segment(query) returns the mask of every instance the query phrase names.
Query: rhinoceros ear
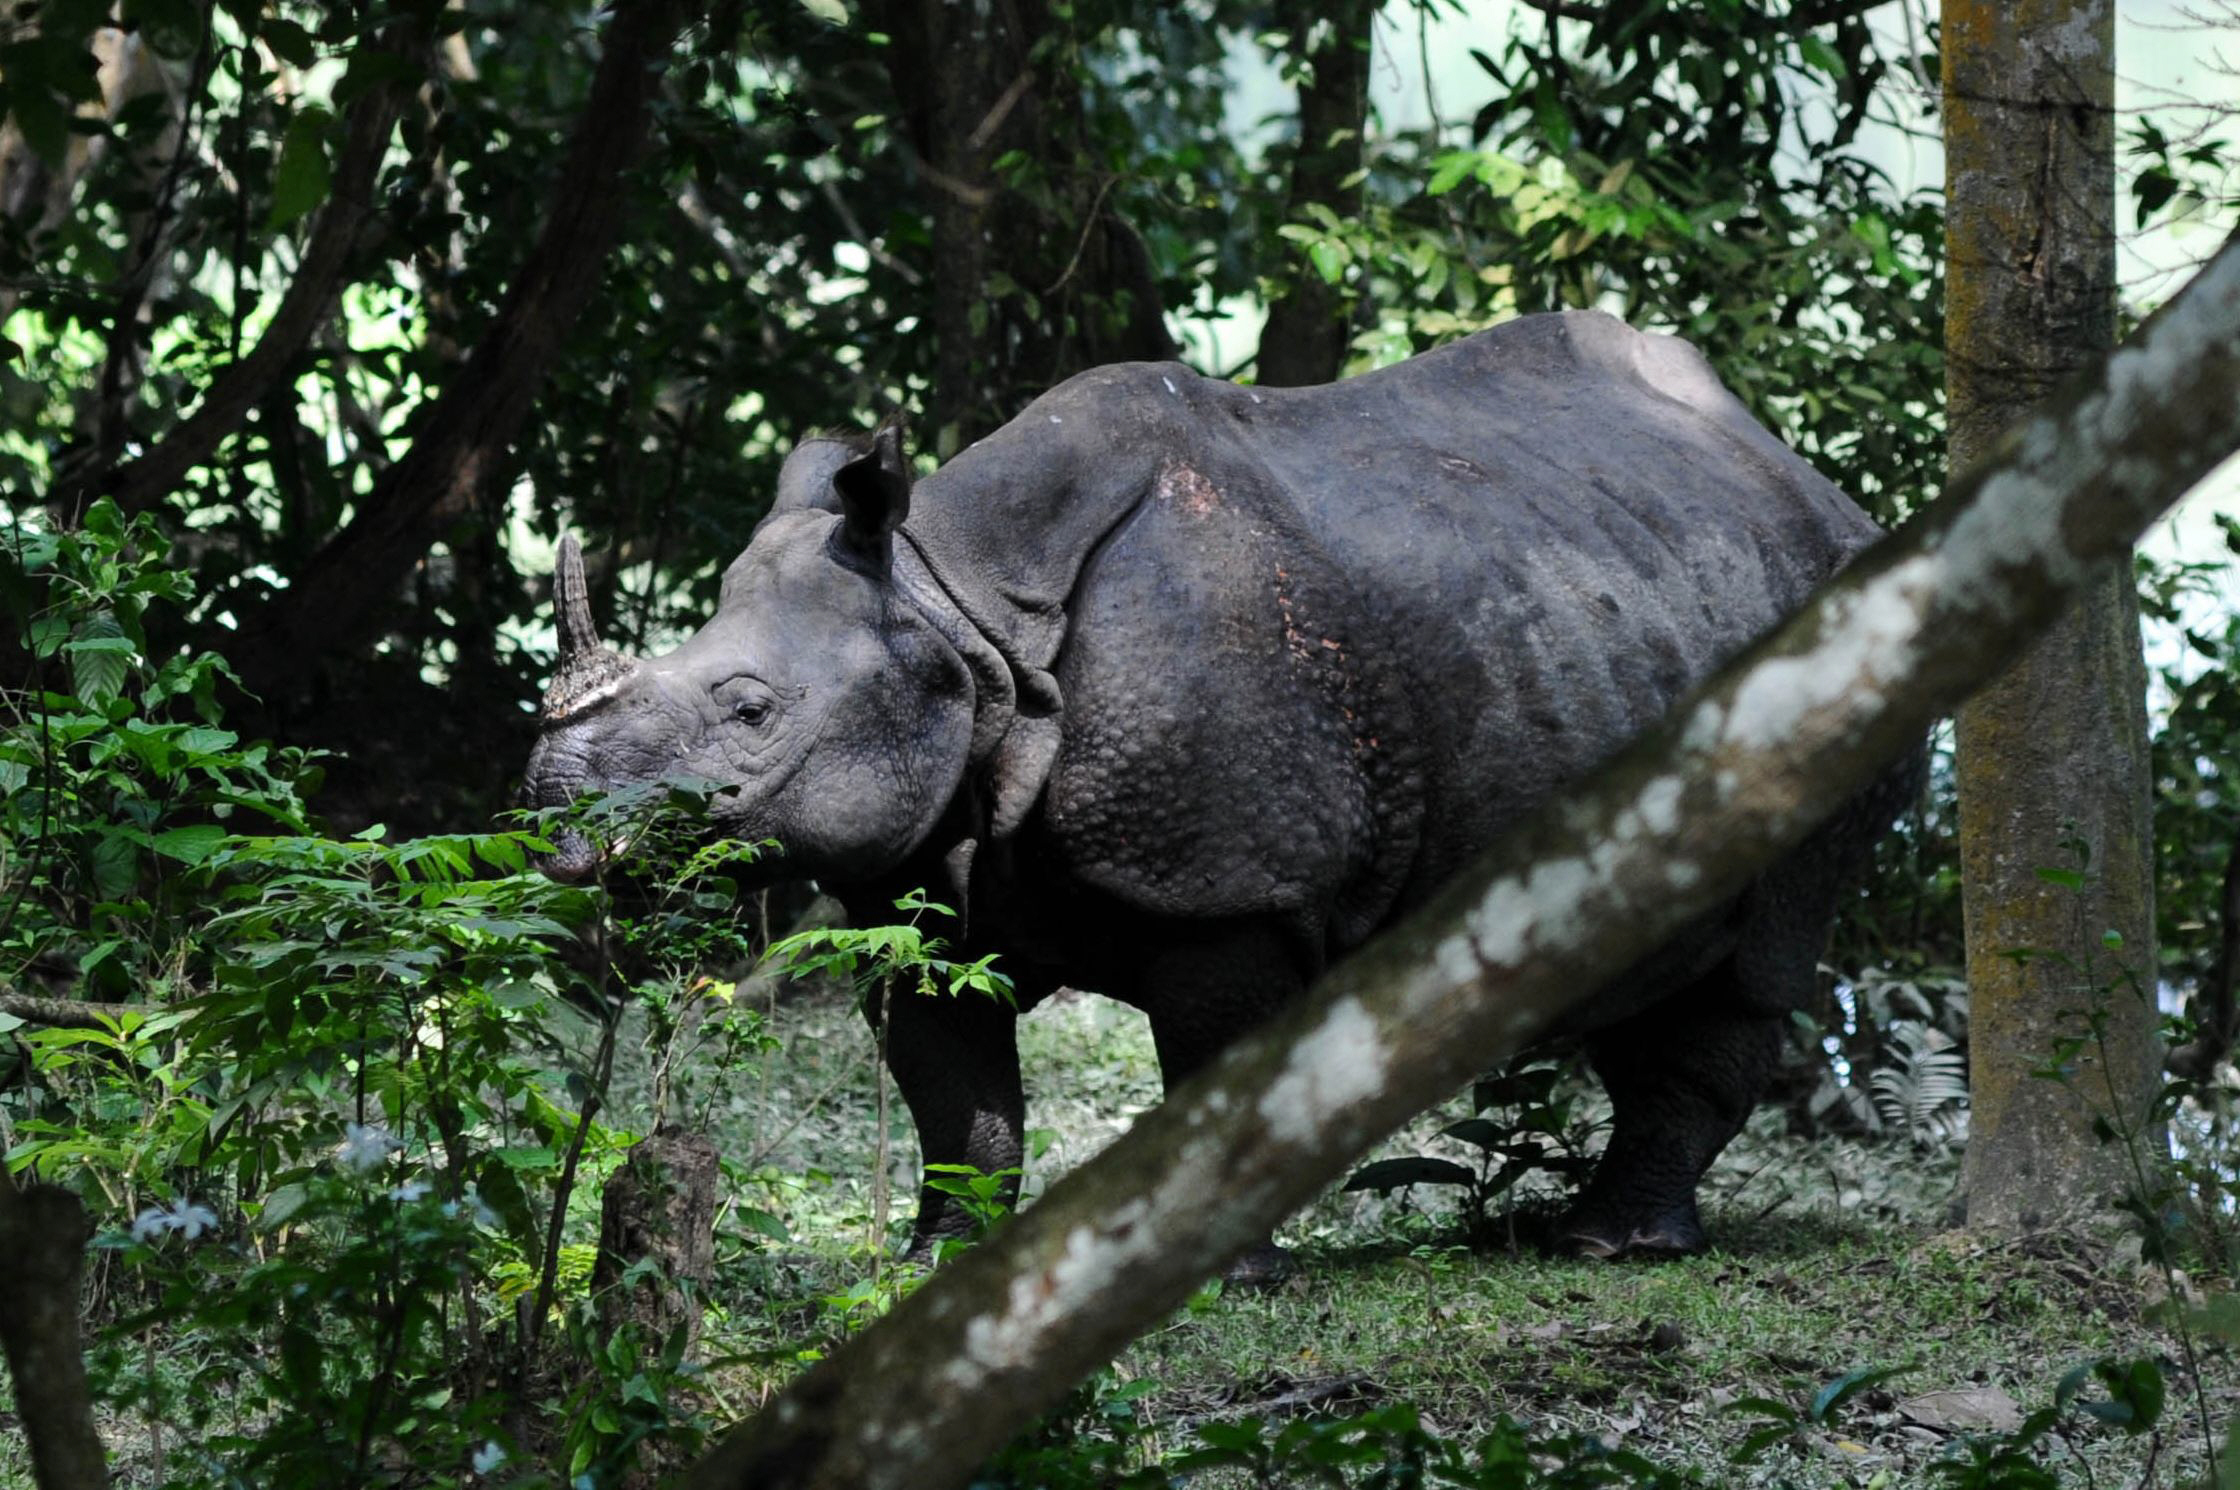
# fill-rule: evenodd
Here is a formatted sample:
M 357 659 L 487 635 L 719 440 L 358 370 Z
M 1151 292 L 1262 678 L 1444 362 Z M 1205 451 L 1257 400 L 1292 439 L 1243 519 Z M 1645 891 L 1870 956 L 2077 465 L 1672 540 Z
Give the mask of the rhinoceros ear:
M 839 511 L 840 505 L 834 479 L 838 469 L 861 454 L 862 440 L 859 432 L 846 435 L 813 435 L 799 442 L 783 461 L 770 511 L 774 514 L 808 510 Z
M 869 449 L 833 472 L 832 483 L 841 500 L 844 521 L 841 537 L 854 552 L 884 570 L 890 560 L 891 536 L 907 517 L 912 477 L 903 445 L 903 422 L 899 414 L 884 421 L 873 435 Z

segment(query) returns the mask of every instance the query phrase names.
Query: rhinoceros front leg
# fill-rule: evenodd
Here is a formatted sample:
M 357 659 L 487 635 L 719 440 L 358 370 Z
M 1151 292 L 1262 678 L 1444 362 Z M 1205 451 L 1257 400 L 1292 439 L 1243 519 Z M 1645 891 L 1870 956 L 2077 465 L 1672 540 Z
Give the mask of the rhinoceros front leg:
M 937 997 L 899 990 L 889 997 L 886 1061 L 915 1123 L 924 1163 L 969 1165 L 987 1175 L 1019 1168 L 1023 1155 L 1024 1106 L 1013 1009 L 970 992 L 956 997 Z M 923 1186 L 910 1249 L 914 1255 L 929 1252 L 937 1240 L 970 1236 L 975 1222 L 951 1196 Z M 1004 1199 L 1015 1200 L 1018 1182 L 1014 1176 L 1005 1186 Z
M 1261 1023 L 1301 992 L 1311 975 L 1299 965 L 1294 943 L 1279 927 L 1258 920 L 1187 926 L 1145 959 L 1134 1001 L 1147 1012 L 1158 1055 L 1165 1089 L 1170 1095 L 1182 1082 L 1215 1059 L 1236 1038 Z M 1231 1285 L 1269 1287 L 1292 1275 L 1296 1265 L 1290 1253 L 1269 1239 L 1261 1242 L 1232 1262 L 1223 1275 Z
M 1697 1208 L 1696 1188 L 1703 1174 L 1746 1121 L 1779 1063 L 1784 1017 L 1739 1006 L 1728 982 L 1706 982 L 1600 1034 L 1591 1047 L 1593 1064 L 1613 1103 L 1613 1133 L 1585 1192 L 1558 1228 L 1559 1245 L 1590 1256 L 1684 1254 L 1702 1249 L 1706 1241 Z

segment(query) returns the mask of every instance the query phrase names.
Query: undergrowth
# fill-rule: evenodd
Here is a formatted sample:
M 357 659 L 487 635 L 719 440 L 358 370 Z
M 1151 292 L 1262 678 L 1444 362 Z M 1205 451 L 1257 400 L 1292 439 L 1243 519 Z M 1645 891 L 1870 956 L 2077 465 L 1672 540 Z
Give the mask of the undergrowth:
M 1007 997 L 1000 965 L 952 960 L 931 930 L 941 908 L 908 896 L 890 928 L 806 928 L 769 946 L 739 876 L 765 847 L 706 839 L 702 782 L 583 803 L 591 831 L 635 845 L 614 883 L 562 886 L 533 871 L 546 822 L 446 838 L 326 837 L 305 808 L 318 760 L 237 738 L 219 712 L 220 658 L 146 654 L 146 610 L 186 599 L 154 528 L 97 503 L 77 533 L 13 535 L 0 574 L 44 671 L 0 721 L 0 951 L 9 992 L 30 983 L 80 999 L 67 1021 L 0 1015 L 0 1116 L 11 1172 L 72 1187 L 94 1215 L 91 1366 L 122 1483 L 160 1485 L 616 1485 L 671 1469 L 923 1279 L 888 1260 L 906 1227 L 891 1201 L 916 1183 L 908 1126 L 879 1073 L 878 1013 L 897 997 Z M 986 1466 L 992 1486 L 1901 1484 L 2150 1483 L 2203 1470 L 2232 1413 L 2232 1109 L 2217 1085 L 2173 1085 L 2162 1112 L 2186 1137 L 2175 1166 L 2141 1156 L 2133 1201 L 2148 1282 L 2122 1250 L 1985 1249 L 1932 1242 L 1958 1125 L 1942 999 L 1871 976 L 1847 984 L 1900 1057 L 1833 1104 L 1906 1144 L 1832 1127 L 1800 1139 L 1768 1112 L 1706 1186 L 1723 1252 L 1654 1269 L 1548 1261 L 1525 1245 L 1598 1140 L 1600 1104 L 1562 1065 L 1530 1064 L 1484 1079 L 1290 1224 L 1304 1274 L 1269 1295 L 1206 1290 Z M 1159 1091 L 1142 1022 L 1112 1005 L 1073 997 L 1024 1025 L 1035 1104 L 1025 1195 L 1090 1154 Z M 704 1132 L 722 1157 L 714 1264 L 705 1276 L 671 1280 L 676 1322 L 655 1327 L 614 1301 L 657 1280 L 661 1258 L 601 1256 L 602 1193 L 646 1136 Z M 956 1172 L 938 1180 L 994 1225 L 1016 1176 Z M 1860 1047 L 1801 1030 L 1807 1049 Z

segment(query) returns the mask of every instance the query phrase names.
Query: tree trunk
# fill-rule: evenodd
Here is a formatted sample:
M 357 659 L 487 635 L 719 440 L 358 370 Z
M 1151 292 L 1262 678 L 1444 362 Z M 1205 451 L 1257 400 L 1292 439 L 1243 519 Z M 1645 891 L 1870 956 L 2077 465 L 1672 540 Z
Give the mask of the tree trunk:
M 1343 221 L 1359 217 L 1363 200 L 1361 170 L 1375 0 L 1347 0 L 1334 6 L 1296 1 L 1285 8 L 1293 65 L 1304 68 L 1299 88 L 1299 136 L 1293 161 L 1285 215 L 1287 222 L 1313 224 L 1307 206 L 1325 207 Z M 1350 341 L 1350 299 L 1294 250 L 1286 295 L 1273 303 L 1259 341 L 1255 380 L 1263 386 L 1303 386 L 1334 381 L 1342 368 Z
M 715 1145 L 703 1134 L 658 1131 L 631 1149 L 624 1164 L 603 1187 L 599 1247 L 590 1282 L 606 1344 L 620 1331 L 632 1330 L 640 1360 L 679 1360 L 691 1352 L 700 1335 L 701 1317 L 714 1266 L 714 1227 L 718 1206 L 719 1163 Z M 657 1437 L 641 1445 L 638 1466 L 621 1481 L 621 1490 L 650 1490 L 684 1467 L 683 1453 Z
M 1994 467 L 1977 467 L 1928 513 L 1827 585 L 1808 608 L 1682 703 L 1675 714 L 1466 869 L 1426 907 L 1337 965 L 1307 998 L 1237 1045 L 1099 1156 L 790 1387 L 693 1470 L 688 1490 L 937 1487 L 962 1483 L 990 1451 L 1419 1108 L 1533 1037 L 1794 845 L 1992 672 L 2009 662 L 2087 586 L 2124 567 L 2138 533 L 2240 441 L 2240 244 L 2231 246 L 2123 353 L 2028 423 Z
M 1971 1025 L 1971 1133 L 1962 1185 L 1969 1225 L 2005 1235 L 2072 1223 L 2112 1199 L 2128 1180 L 2123 1150 L 2093 1136 L 2098 1113 L 2136 1131 L 2145 1122 L 2158 1070 L 2145 684 L 2136 594 L 2128 564 L 2110 569 L 2019 663 L 1960 712 L 1958 730 L 1961 850 Z M 2113 7 L 2104 0 L 1945 0 L 1943 60 L 1947 132 L 1947 357 L 1950 469 L 1966 472 L 2057 385 L 2110 347 L 2114 334 Z M 2032 1076 L 2099 1018 L 2104 1036 L 2077 1053 L 2066 1083 Z M 2082 890 L 2041 878 L 2039 870 L 2084 871 Z M 2063 954 L 2018 959 L 2019 949 Z
M 603 1325 L 610 1333 L 626 1325 L 636 1325 L 646 1348 L 657 1350 L 677 1327 L 686 1329 L 687 1349 L 699 1335 L 701 1303 L 713 1273 L 718 1160 L 714 1144 L 702 1134 L 656 1132 L 631 1149 L 624 1165 L 603 1188 L 599 1251 L 591 1278 Z M 625 1281 L 630 1268 L 641 1261 L 655 1263 L 659 1277 Z
M 876 0 L 865 8 L 867 24 L 890 35 L 886 63 L 931 219 L 936 370 L 925 416 L 935 447 L 944 458 L 999 426 L 1036 394 L 1086 367 L 1117 360 L 1161 360 L 1175 355 L 1148 252 L 1110 200 L 1116 180 L 1083 145 L 1084 123 L 1068 11 L 1038 0 L 993 5 L 936 0 Z M 1015 152 L 1033 163 L 1017 187 L 993 171 L 993 162 Z
M 80 1338 L 81 1277 L 85 1246 L 92 1232 L 81 1203 L 75 1193 L 52 1185 L 20 1186 L 14 1178 L 0 1171 L 0 1254 L 7 1258 L 6 1274 L 0 1278 L 0 1338 L 14 1387 L 17 1412 L 30 1445 L 34 1479 L 40 1490 L 100 1490 L 109 1483 L 104 1447 L 94 1425 Z

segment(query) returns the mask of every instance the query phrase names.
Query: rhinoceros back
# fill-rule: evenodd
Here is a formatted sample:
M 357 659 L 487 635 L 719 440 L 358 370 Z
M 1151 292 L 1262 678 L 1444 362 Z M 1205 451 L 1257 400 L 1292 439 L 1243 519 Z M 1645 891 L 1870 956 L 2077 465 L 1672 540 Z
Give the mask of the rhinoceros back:
M 1288 391 L 1201 385 L 1328 553 L 1347 571 L 1362 602 L 1398 642 L 1431 743 L 1428 823 L 1446 826 L 1423 866 L 1434 879 L 1509 820 L 1589 768 L 1667 710 L 1683 692 L 1793 610 L 1880 532 L 1851 500 L 1761 427 L 1686 342 L 1642 333 L 1595 312 L 1522 318 L 1396 366 L 1324 388 Z
M 1877 535 L 1858 507 L 1750 418 L 1691 347 L 1590 312 L 1527 317 L 1376 372 L 1317 389 L 1250 389 L 1158 363 L 1097 368 L 1070 380 L 920 486 L 909 526 L 942 581 L 1022 676 L 1022 693 L 1062 700 L 1065 733 L 1044 806 L 1082 878 L 1136 903 L 1214 915 L 1270 907 L 1329 921 L 1333 945 L 1347 945 L 1665 712 L 1686 689 L 1783 617 Z

